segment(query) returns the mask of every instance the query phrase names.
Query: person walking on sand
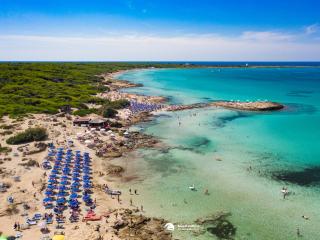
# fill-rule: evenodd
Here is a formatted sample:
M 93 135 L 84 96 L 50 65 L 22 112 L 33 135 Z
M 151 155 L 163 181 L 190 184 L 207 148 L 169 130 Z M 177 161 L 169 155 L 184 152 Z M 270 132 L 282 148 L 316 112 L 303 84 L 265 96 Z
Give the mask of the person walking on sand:
M 143 209 L 143 205 L 141 205 L 141 209 L 142 213 L 144 210 Z
M 132 191 L 130 187 L 129 192 L 131 196 L 132 192 Z
M 130 200 L 130 206 L 133 206 L 133 202 L 131 197 Z
M 137 190 L 135 188 L 134 193 L 136 196 L 137 194 Z

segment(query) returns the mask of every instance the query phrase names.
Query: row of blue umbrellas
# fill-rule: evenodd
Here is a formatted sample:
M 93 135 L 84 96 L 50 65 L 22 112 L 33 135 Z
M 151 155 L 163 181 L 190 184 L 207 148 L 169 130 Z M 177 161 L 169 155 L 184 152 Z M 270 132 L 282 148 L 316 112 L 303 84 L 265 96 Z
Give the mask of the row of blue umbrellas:
M 78 200 L 81 185 L 83 188 L 83 200 L 89 207 L 93 203 L 90 195 L 92 186 L 91 180 L 91 171 L 90 162 L 91 164 L 89 153 L 85 152 L 82 157 L 80 151 L 75 151 L 75 155 L 69 148 L 65 153 L 63 148 L 58 148 L 56 151 L 53 146 L 49 148 L 48 159 L 53 158 L 54 164 L 48 179 L 48 183 L 47 188 L 45 194 L 46 196 L 43 200 L 44 204 L 50 208 L 54 207 L 53 206 L 53 202 L 56 201 L 56 204 L 54 210 L 55 213 L 62 213 L 66 207 L 65 205 L 68 201 L 70 209 L 77 209 L 80 204 Z M 70 200 L 65 199 L 68 195 Z M 55 191 L 58 190 L 58 193 Z

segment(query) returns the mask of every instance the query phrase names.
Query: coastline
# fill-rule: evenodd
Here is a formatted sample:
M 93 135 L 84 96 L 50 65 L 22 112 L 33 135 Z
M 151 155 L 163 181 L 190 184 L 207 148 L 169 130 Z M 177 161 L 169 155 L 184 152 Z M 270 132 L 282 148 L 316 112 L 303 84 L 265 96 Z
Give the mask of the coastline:
M 105 213 L 105 206 L 109 206 L 111 211 L 119 212 L 127 218 L 126 214 L 131 214 L 126 209 L 136 210 L 136 205 L 134 208 L 127 202 L 117 202 L 113 199 L 106 199 L 107 197 L 100 185 L 107 184 L 112 188 L 117 181 L 117 174 L 121 174 L 122 169 L 117 172 L 117 167 L 107 162 L 107 159 L 114 159 L 119 157 L 123 154 L 131 152 L 143 146 L 153 147 L 160 142 L 149 136 L 144 136 L 138 133 L 132 135 L 137 137 L 133 142 L 137 143 L 132 147 L 127 149 L 122 147 L 118 154 L 114 155 L 113 153 L 108 156 L 98 157 L 94 156 L 95 162 L 95 169 L 101 169 L 107 172 L 111 172 L 112 178 L 115 182 L 114 183 L 100 178 L 108 174 L 104 173 L 100 177 L 101 171 L 95 171 L 95 192 L 98 204 L 98 210 Z M 72 126 L 72 121 L 64 116 L 55 117 L 47 115 L 34 115 L 29 120 L 33 119 L 34 122 L 38 122 L 34 125 L 45 126 L 46 122 L 49 118 L 52 124 L 47 124 L 53 133 L 50 139 L 56 139 L 59 145 L 59 139 L 65 146 L 67 138 L 75 138 L 78 131 L 84 134 L 86 130 Z M 165 98 L 154 96 L 147 96 L 135 94 L 127 94 L 120 91 L 122 89 L 142 86 L 113 78 L 124 71 L 122 71 L 104 75 L 106 84 L 111 90 L 104 95 L 98 96 L 113 100 L 123 98 L 138 101 L 148 102 L 157 104 L 165 102 Z M 130 119 L 122 109 L 119 114 L 121 120 L 124 124 L 124 128 L 126 129 L 135 124 L 150 120 L 154 115 L 151 113 L 140 113 Z M 87 151 L 89 151 L 93 157 L 96 153 L 91 149 L 89 149 L 76 139 L 75 140 L 75 148 Z M 70 232 L 68 239 L 73 240 L 78 233 L 77 229 L 72 229 L 72 225 L 67 225 L 66 231 Z M 208 107 L 208 105 L 186 105 L 177 108 L 173 111 L 203 107 Z M 41 170 L 36 173 L 29 173 L 34 179 L 40 178 L 39 185 L 43 185 L 45 178 L 41 177 Z M 112 224 L 116 223 L 115 215 L 110 214 L 112 220 L 103 228 L 112 229 Z M 40 163 L 46 152 L 33 155 L 36 160 Z M 164 224 L 165 220 L 154 218 L 153 220 L 155 225 L 160 226 Z M 37 205 L 41 205 L 41 196 L 34 204 L 33 212 L 38 211 Z M 90 237 L 95 233 L 92 225 L 89 229 L 84 226 Z M 13 223 L 13 219 L 4 227 L 4 231 L 10 231 L 11 227 Z M 8 166 L 12 167 L 18 163 L 18 158 L 13 157 L 13 161 Z M 117 240 L 115 232 L 108 232 L 105 236 L 109 237 L 113 236 Z M 121 132 L 114 132 L 117 140 L 124 140 L 119 134 Z M 170 106 L 166 106 L 160 111 L 170 111 Z M 27 232 L 30 234 L 36 234 L 36 229 L 32 229 Z M 21 127 L 24 129 L 33 125 L 28 123 Z M 7 118 L 4 124 L 13 124 Z M 123 227 L 123 230 L 128 229 L 129 223 Z M 101 141 L 107 141 L 111 139 L 100 136 L 101 138 L 106 139 Z M 66 127 L 59 126 L 60 123 L 66 125 Z M 168 233 L 162 232 L 170 239 Z M 56 132 L 61 132 L 56 138 Z M 17 196 L 17 200 L 23 196 Z M 37 190 L 41 195 L 41 191 Z M 29 186 L 28 188 L 34 189 Z M 158 239 L 164 239 L 163 237 Z

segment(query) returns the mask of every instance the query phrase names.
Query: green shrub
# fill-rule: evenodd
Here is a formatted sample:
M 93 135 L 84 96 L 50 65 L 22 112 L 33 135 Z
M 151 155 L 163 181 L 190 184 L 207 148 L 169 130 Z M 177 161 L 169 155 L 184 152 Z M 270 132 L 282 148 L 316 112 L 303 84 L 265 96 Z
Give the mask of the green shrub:
M 12 125 L 8 125 L 4 124 L 0 126 L 1 129 L 8 130 L 12 129 L 16 126 Z
M 111 108 L 108 108 L 104 110 L 103 113 L 103 117 L 108 118 L 114 118 L 118 112 L 115 110 Z
M 13 133 L 11 130 L 7 130 L 2 132 L 0 133 L 4 135 L 9 135 Z
M 19 133 L 14 136 L 11 137 L 6 140 L 7 144 L 16 144 L 29 143 L 29 142 L 45 140 L 47 137 L 48 136 L 46 130 L 43 128 L 29 128 L 23 132 Z
M 103 106 L 106 107 L 116 109 L 122 109 L 128 107 L 130 104 L 128 100 L 124 99 L 119 99 L 121 100 L 110 101 Z
M 89 114 L 96 113 L 98 112 L 98 110 L 94 108 L 90 108 L 92 109 L 80 109 L 73 112 L 73 116 L 74 115 L 78 116 L 83 117 Z
M 0 145 L 0 153 L 7 153 L 12 151 L 12 149 L 8 147 L 1 147 Z

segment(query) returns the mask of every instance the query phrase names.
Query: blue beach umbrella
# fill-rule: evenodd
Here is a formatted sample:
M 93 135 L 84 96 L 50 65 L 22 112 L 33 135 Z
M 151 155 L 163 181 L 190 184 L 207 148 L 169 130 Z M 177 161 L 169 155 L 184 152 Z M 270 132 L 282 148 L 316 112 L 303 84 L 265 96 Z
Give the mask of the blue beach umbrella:
M 52 202 L 53 200 L 53 198 L 49 197 L 45 198 L 44 197 L 43 202 Z
M 64 198 L 58 198 L 57 201 L 58 204 L 64 204 L 66 201 L 66 199 Z
M 44 193 L 46 194 L 44 195 L 51 196 L 55 194 L 53 191 L 48 190 Z
M 74 193 L 73 192 L 70 196 L 70 199 L 74 199 L 78 198 L 78 194 Z

